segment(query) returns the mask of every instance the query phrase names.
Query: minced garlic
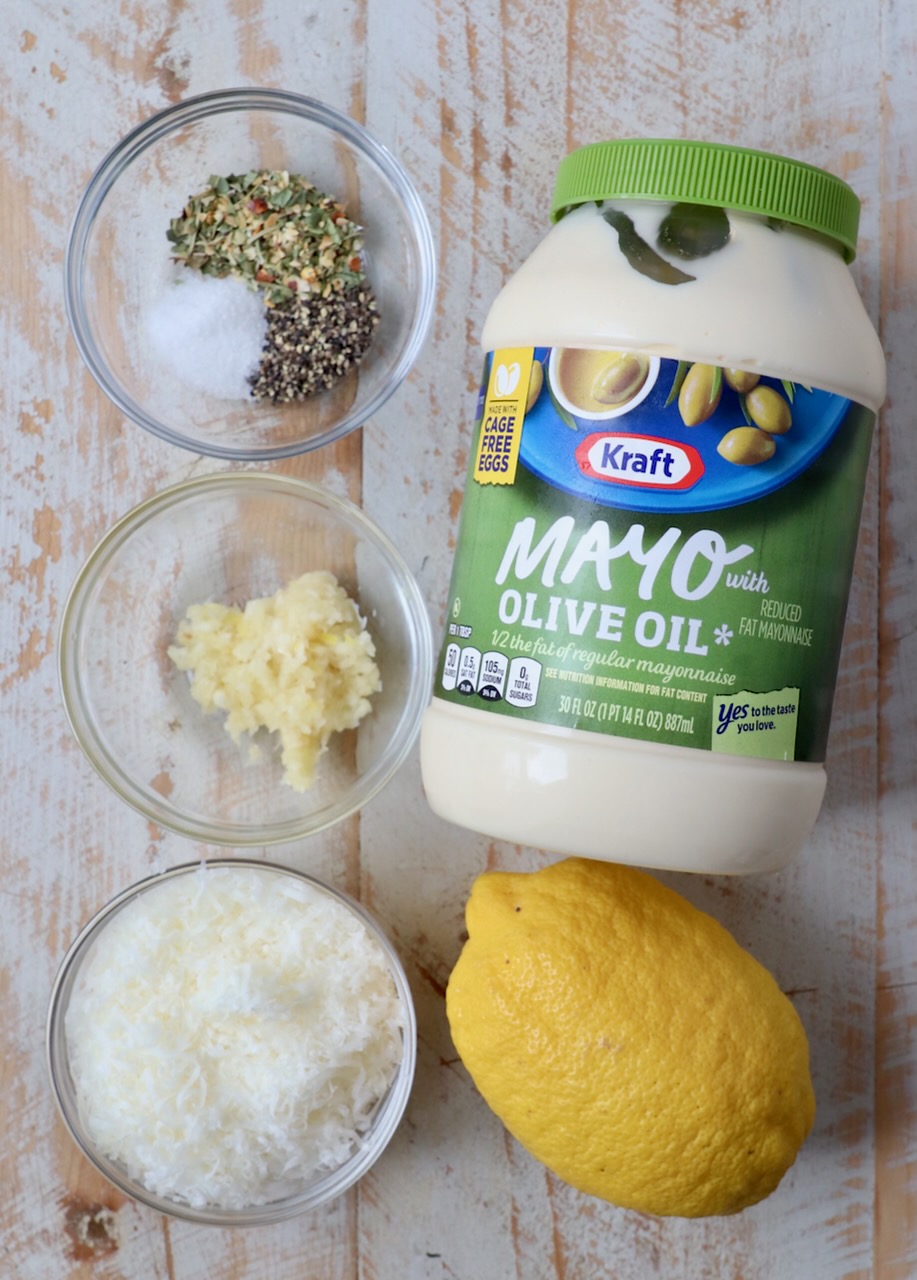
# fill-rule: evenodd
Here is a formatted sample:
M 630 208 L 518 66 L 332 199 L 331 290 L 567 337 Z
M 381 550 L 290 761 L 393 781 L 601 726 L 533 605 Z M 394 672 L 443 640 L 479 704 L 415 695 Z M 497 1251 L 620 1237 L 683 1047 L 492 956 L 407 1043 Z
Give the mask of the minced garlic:
M 205 711 L 219 710 L 227 713 L 225 728 L 235 742 L 264 728 L 279 735 L 285 782 L 300 792 L 313 785 L 316 762 L 333 733 L 355 728 L 371 708 L 369 698 L 381 689 L 380 671 L 374 660 L 375 647 L 355 604 L 329 571 L 312 571 L 304 574 L 270 597 L 251 600 L 241 609 L 212 602 L 189 606 L 168 654 L 177 667 L 191 673 L 191 694 Z

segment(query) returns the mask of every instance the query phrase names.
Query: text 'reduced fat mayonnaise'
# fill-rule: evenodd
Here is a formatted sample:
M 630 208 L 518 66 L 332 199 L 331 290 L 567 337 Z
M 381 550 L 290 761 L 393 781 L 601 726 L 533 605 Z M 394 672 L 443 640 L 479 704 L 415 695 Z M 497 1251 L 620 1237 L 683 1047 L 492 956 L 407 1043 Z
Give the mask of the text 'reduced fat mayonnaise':
M 626 141 L 585 146 L 562 162 L 553 203 L 556 226 L 496 298 L 484 327 L 485 364 L 440 662 L 420 741 L 423 779 L 432 809 L 460 825 L 519 843 L 622 862 L 705 872 L 753 872 L 781 868 L 798 852 L 815 822 L 824 792 L 826 743 L 873 424 L 886 387 L 882 351 L 847 268 L 855 247 L 860 204 L 847 185 L 826 172 L 771 154 L 690 142 Z

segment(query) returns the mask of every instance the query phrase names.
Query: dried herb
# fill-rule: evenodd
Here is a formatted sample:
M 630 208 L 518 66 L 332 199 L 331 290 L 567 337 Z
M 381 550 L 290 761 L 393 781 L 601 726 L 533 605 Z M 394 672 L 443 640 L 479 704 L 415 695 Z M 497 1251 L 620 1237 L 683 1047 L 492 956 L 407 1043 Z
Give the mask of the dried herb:
M 620 249 L 630 265 L 640 273 L 662 284 L 675 285 L 693 281 L 695 277 L 682 271 L 664 259 L 642 239 L 636 231 L 632 220 L 626 215 L 615 209 L 605 209 L 602 214 L 603 219 L 617 231 Z
M 348 217 L 342 205 L 301 176 L 284 171 L 255 170 L 242 174 L 211 176 L 205 189 L 189 198 L 180 217 L 172 219 L 166 235 L 172 246 L 172 257 L 211 276 L 239 276 L 262 292 L 267 307 L 287 306 L 296 296 L 315 293 L 327 298 L 332 292 L 364 284 L 361 227 Z
M 730 239 L 730 225 L 724 209 L 682 202 L 673 206 L 660 225 L 657 241 L 658 248 L 677 257 L 688 260 L 704 257 L 723 248 Z
M 250 379 L 253 397 L 279 403 L 303 400 L 315 393 L 329 388 L 358 363 L 370 345 L 379 317 L 375 298 L 367 286 L 352 286 L 326 296 L 303 295 L 290 306 L 273 308 L 268 314 L 268 328 L 259 371 Z

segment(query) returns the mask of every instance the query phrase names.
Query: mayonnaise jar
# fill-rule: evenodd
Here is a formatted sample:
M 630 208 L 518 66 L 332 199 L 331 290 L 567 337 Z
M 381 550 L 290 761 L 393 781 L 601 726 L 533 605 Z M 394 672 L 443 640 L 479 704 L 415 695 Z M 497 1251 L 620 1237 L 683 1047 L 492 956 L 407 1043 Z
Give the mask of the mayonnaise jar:
M 759 872 L 783 868 L 801 848 L 815 823 L 825 790 L 825 749 L 874 419 L 886 391 L 883 354 L 847 267 L 855 252 L 860 203 L 847 185 L 824 171 L 768 153 L 694 142 L 631 140 L 585 146 L 561 163 L 552 205 L 553 229 L 498 296 L 484 324 L 485 361 L 442 649 L 421 738 L 422 779 L 432 810 L 450 821 L 499 838 L 556 851 L 648 866 L 711 873 Z

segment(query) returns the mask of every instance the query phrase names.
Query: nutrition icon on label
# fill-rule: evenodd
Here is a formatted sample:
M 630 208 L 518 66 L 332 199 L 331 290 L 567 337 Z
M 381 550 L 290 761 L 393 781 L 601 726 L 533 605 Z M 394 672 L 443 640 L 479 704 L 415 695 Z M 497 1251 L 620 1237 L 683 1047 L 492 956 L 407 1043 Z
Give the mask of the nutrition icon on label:
M 486 701 L 498 701 L 503 697 L 508 665 L 507 657 L 496 651 L 491 651 L 483 654 L 481 670 L 481 682 L 476 692 Z
M 443 688 L 447 690 L 457 689 L 460 694 L 471 695 L 477 690 L 481 667 L 482 656 L 480 650 L 472 646 L 460 647 L 452 642 L 447 648 L 442 679 Z
M 542 664 L 528 659 L 516 657 L 510 662 L 507 682 L 506 699 L 511 705 L 521 707 L 532 707 L 536 704 L 542 670 Z
M 455 643 L 449 643 L 446 648 L 441 681 L 442 689 L 449 691 L 454 690 L 458 682 L 458 675 L 460 663 L 461 651 L 460 646 Z
M 472 646 L 461 647 L 456 643 L 450 643 L 446 648 L 441 679 L 441 687 L 447 691 L 455 690 L 468 697 L 475 695 L 487 702 L 505 701 L 511 705 L 522 708 L 532 707 L 536 704 L 543 665 L 530 659 L 516 657 L 511 660 L 498 650 L 484 653 Z

